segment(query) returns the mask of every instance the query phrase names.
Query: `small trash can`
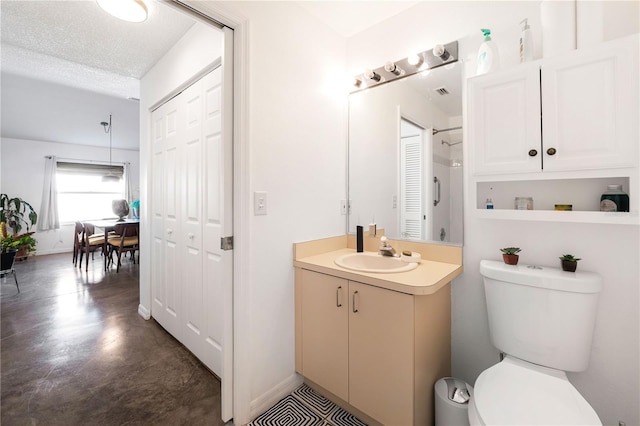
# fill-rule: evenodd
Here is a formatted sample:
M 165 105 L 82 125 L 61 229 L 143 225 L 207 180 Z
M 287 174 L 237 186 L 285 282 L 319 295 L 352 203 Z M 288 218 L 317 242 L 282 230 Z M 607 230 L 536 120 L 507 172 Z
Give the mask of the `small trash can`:
M 473 387 L 461 380 L 450 377 L 445 377 L 437 381 L 435 385 L 435 426 L 465 426 L 469 425 L 468 412 L 469 400 L 473 392 Z

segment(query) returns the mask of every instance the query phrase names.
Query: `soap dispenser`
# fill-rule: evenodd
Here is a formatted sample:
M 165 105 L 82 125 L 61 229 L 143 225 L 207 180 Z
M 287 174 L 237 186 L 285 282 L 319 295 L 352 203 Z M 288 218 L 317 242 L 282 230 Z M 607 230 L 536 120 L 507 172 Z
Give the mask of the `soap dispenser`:
M 484 36 L 484 40 L 479 49 L 477 59 L 477 75 L 485 74 L 499 69 L 499 56 L 497 47 L 490 37 L 491 33 L 490 29 L 481 29 Z

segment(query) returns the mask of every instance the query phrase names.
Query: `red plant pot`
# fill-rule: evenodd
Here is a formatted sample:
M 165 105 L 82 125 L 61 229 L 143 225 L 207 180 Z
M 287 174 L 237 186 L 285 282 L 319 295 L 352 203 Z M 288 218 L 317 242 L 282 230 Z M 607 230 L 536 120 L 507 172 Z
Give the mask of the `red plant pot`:
M 503 254 L 503 259 L 506 264 L 513 265 L 517 265 L 519 259 L 519 255 L 515 254 Z

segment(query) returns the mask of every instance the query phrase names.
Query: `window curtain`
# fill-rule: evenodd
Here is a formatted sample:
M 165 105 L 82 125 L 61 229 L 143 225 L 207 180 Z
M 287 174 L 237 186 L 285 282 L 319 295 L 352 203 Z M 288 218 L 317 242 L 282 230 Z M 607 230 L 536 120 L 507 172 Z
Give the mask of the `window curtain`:
M 124 181 L 124 195 L 129 205 L 133 200 L 133 194 L 131 184 L 130 172 L 131 166 L 130 168 L 130 163 L 126 162 L 128 163 L 124 163 L 124 171 L 123 175 Z
M 53 156 L 45 158 L 45 163 L 44 182 L 40 213 L 38 219 L 37 230 L 43 231 L 59 229 L 60 227 L 58 212 L 56 173 L 57 166 L 56 157 Z

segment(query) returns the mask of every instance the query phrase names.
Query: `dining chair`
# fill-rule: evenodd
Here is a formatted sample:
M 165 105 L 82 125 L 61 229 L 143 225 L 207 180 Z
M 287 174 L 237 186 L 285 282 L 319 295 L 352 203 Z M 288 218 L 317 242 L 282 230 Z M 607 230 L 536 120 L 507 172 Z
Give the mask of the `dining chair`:
M 89 255 L 91 252 L 93 260 L 93 255 L 96 250 L 100 249 L 103 255 L 107 255 L 104 251 L 105 245 L 105 241 L 103 233 L 95 234 L 95 225 L 88 223 L 83 223 L 84 228 L 82 242 L 82 248 L 83 252 L 86 257 L 85 266 L 86 271 L 88 271 L 88 267 Z M 82 263 L 80 260 L 80 268 Z
M 75 222 L 74 236 L 73 247 L 73 261 L 74 267 L 78 262 L 78 258 L 80 261 L 80 265 L 82 262 L 82 241 L 83 235 L 82 235 L 84 228 L 83 224 L 80 222 Z
M 131 252 L 133 261 L 135 265 L 135 251 L 139 250 L 139 225 L 136 223 L 130 223 L 128 224 L 122 223 L 116 225 L 114 230 L 115 234 L 108 237 L 107 243 L 109 250 L 109 259 L 111 260 L 113 252 L 117 252 L 117 266 L 116 271 L 118 274 L 121 264 L 121 259 L 122 253 Z

